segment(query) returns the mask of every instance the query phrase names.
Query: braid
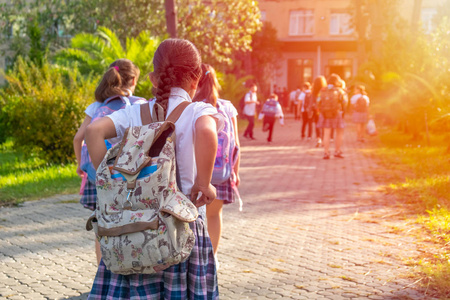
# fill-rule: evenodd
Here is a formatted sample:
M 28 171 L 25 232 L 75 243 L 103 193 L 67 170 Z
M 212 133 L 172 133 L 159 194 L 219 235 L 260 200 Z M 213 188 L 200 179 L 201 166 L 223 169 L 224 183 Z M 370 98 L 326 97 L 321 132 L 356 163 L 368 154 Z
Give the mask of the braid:
M 167 115 L 168 103 L 171 90 L 172 87 L 178 87 L 186 89 L 189 83 L 200 78 L 201 72 L 201 59 L 198 51 L 193 44 L 188 41 L 179 39 L 169 39 L 162 42 L 158 47 L 153 57 L 154 72 L 157 82 L 157 88 L 153 87 L 152 92 L 156 98 L 156 102 L 163 107 L 165 116 Z

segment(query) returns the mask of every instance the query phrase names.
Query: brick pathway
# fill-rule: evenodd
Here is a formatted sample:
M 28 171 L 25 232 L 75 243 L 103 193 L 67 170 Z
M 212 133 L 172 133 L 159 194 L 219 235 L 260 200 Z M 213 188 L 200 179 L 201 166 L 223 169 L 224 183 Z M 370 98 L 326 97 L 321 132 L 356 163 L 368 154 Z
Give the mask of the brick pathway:
M 408 269 L 400 260 L 416 254 L 414 244 L 410 238 L 393 233 L 384 219 L 371 217 L 374 212 L 378 215 L 390 212 L 382 205 L 383 195 L 377 191 L 377 184 L 370 174 L 370 169 L 376 167 L 372 161 L 358 150 L 352 130 L 347 130 L 344 152 L 347 158 L 322 160 L 322 149 L 314 148 L 314 141 L 299 141 L 300 122 L 288 119 L 284 128 L 276 124 L 274 142 L 270 145 L 265 142 L 265 136 L 259 128 L 255 129 L 257 141 L 242 140 L 241 194 L 244 201 L 244 210 L 240 213 L 236 204 L 224 208 L 224 231 L 219 253 L 220 266 L 219 277 L 221 299 L 430 299 L 410 280 L 404 276 Z M 0 299 L 86 299 L 96 270 L 94 252 L 93 234 L 84 230 L 85 221 L 89 213 L 78 204 L 76 194 L 25 203 L 21 208 L 0 208 Z

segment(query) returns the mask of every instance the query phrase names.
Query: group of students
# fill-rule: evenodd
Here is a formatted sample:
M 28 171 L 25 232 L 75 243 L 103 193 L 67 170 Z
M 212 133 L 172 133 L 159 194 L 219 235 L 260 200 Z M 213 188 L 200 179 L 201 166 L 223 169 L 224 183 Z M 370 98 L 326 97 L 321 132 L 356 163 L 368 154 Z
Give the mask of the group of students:
M 310 139 L 312 135 L 312 127 L 315 127 L 317 141 L 316 147 L 323 146 L 324 150 L 323 159 L 330 159 L 330 140 L 335 136 L 335 146 L 334 157 L 339 158 L 344 158 L 342 150 L 342 146 L 345 123 L 345 114 L 348 112 L 352 114 L 352 122 L 357 125 L 357 142 L 365 142 L 364 138 L 365 126 L 368 121 L 369 114 L 368 109 L 370 101 L 365 91 L 365 87 L 361 85 L 355 87 L 353 95 L 349 102 L 345 81 L 340 78 L 338 74 L 331 74 L 327 81 L 324 76 L 318 76 L 313 82 L 312 87 L 309 83 L 305 83 L 299 96 L 299 102 L 298 109 L 301 113 L 302 118 L 301 139 L 305 139 L 305 130 L 308 126 L 307 138 Z
M 369 114 L 368 109 L 370 102 L 364 86 L 360 85 L 354 87 L 353 94 L 349 102 L 345 81 L 341 79 L 339 75 L 335 74 L 331 74 L 327 80 L 324 76 L 319 76 L 314 80 L 312 85 L 308 82 L 304 83 L 301 89 L 295 90 L 290 95 L 297 100 L 292 102 L 293 104 L 294 120 L 302 120 L 301 131 L 301 139 L 306 138 L 311 139 L 314 126 L 317 141 L 316 147 L 324 147 L 323 159 L 330 159 L 330 142 L 335 136 L 335 146 L 334 157 L 339 158 L 344 158 L 342 150 L 343 135 L 345 126 L 345 114 L 348 112 L 352 114 L 352 122 L 356 124 L 357 128 L 357 142 L 365 142 L 364 135 L 369 118 Z M 273 125 L 276 119 L 280 119 L 280 124 L 284 125 L 284 117 L 281 104 L 277 101 L 277 94 L 272 94 L 268 100 L 263 104 L 259 117 L 263 122 L 263 131 L 269 131 L 267 141 L 272 142 Z M 259 103 L 256 99 L 256 86 L 253 85 L 246 97 L 244 113 L 249 121 L 249 123 L 243 137 L 249 137 L 253 140 L 253 132 L 255 108 L 247 109 L 255 103 Z
M 181 39 L 167 39 L 158 46 L 153 59 L 154 71 L 148 74 L 153 86 L 152 91 L 155 98 L 148 101 L 133 95 L 139 76 L 139 69 L 128 59 L 119 59 L 112 63 L 106 71 L 95 92 L 96 101 L 85 110 L 86 116 L 74 138 L 74 149 L 78 163 L 77 173 L 83 178 L 81 191 L 81 204 L 92 211 L 96 210 L 97 198 L 95 179 L 88 175 L 82 165 L 83 155 L 87 152 L 94 169 L 98 168 L 109 148 L 120 141 L 126 133 L 127 128 L 144 125 L 141 115 L 141 105 L 147 105 L 151 113 L 154 107 L 162 107 L 164 116 L 169 116 L 181 103 L 190 102 L 175 123 L 177 177 L 177 182 L 183 194 L 192 196 L 193 202 L 198 207 L 199 217 L 189 225 L 195 235 L 195 245 L 189 257 L 184 261 L 153 274 L 136 274 L 126 275 L 116 274 L 107 269 L 101 257 L 100 246 L 96 238 L 96 250 L 98 269 L 88 299 L 218 299 L 217 266 L 217 251 L 221 235 L 223 203 L 235 203 L 239 181 L 239 142 L 236 117 L 237 111 L 230 102 L 219 98 L 219 86 L 214 69 L 210 66 L 202 63 L 199 52 L 191 42 Z M 228 133 L 233 135 L 233 149 L 234 157 L 231 161 L 232 175 L 228 180 L 219 184 L 211 184 L 218 146 L 218 136 L 228 126 Z

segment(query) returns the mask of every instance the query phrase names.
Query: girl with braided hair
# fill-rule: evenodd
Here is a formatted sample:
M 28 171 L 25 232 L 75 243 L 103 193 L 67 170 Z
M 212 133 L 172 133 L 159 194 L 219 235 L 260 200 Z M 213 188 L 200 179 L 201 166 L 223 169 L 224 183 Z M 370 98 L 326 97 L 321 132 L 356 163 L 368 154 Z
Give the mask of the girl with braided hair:
M 101 261 L 88 299 L 218 299 L 217 275 L 212 245 L 204 222 L 206 213 L 205 204 L 211 203 L 216 197 L 215 188 L 210 184 L 217 148 L 217 133 L 223 125 L 223 118 L 212 105 L 202 102 L 195 102 L 187 106 L 175 124 L 177 169 L 179 174 L 179 187 L 185 195 L 190 195 L 193 203 L 198 207 L 199 217 L 195 222 L 189 223 L 196 239 L 194 248 L 187 260 L 157 273 L 124 275 L 115 274 L 106 269 L 105 264 Z M 148 103 L 151 113 L 156 104 L 162 107 L 162 111 L 155 110 L 155 114 L 167 116 L 180 104 L 186 101 L 190 102 L 196 91 L 201 72 L 201 59 L 197 49 L 190 41 L 179 39 L 169 39 L 162 42 L 155 53 L 153 61 L 155 71 L 150 74 L 155 98 Z M 93 164 L 96 168 L 101 162 L 106 152 L 103 140 L 108 138 L 111 143 L 121 140 L 128 127 L 142 125 L 140 106 L 132 106 L 116 112 L 89 125 L 86 131 L 86 140 Z
M 209 103 L 217 108 L 218 112 L 224 116 L 225 122 L 224 130 L 218 134 L 227 138 L 219 138 L 219 145 L 221 140 L 228 141 L 229 145 L 222 145 L 222 151 L 218 151 L 216 159 L 220 161 L 224 154 L 228 157 L 228 160 L 218 165 L 225 165 L 231 170 L 229 178 L 217 178 L 213 177 L 212 183 L 216 189 L 217 197 L 211 204 L 207 206 L 207 216 L 208 230 L 213 246 L 216 259 L 216 266 L 218 266 L 217 253 L 222 231 L 222 212 L 223 204 L 229 204 L 234 203 L 236 199 L 240 200 L 239 193 L 237 188 L 240 182 L 239 171 L 239 162 L 240 158 L 239 147 L 239 140 L 236 117 L 238 113 L 236 109 L 230 101 L 219 98 L 219 94 L 220 86 L 218 82 L 214 68 L 207 64 L 202 64 L 202 76 L 199 81 L 197 93 L 192 101 L 200 101 Z M 232 154 L 221 152 L 229 149 Z M 219 175 L 223 171 L 219 168 Z

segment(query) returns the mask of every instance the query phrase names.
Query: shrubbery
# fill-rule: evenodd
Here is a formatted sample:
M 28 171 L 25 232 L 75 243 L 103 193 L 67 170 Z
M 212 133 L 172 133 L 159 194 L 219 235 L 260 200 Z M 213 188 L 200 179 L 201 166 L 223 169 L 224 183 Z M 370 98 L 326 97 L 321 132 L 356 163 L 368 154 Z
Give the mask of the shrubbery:
M 5 137 L 13 137 L 14 145 L 25 153 L 33 152 L 50 162 L 63 163 L 73 160 L 74 156 L 72 142 L 74 136 L 85 115 L 84 110 L 88 104 L 93 101 L 94 92 L 98 79 L 91 76 L 81 76 L 76 68 L 68 69 L 53 65 L 46 61 L 40 67 L 29 61 L 19 58 L 12 70 L 5 77 L 8 83 L 7 87 L 0 91 L 0 130 Z

